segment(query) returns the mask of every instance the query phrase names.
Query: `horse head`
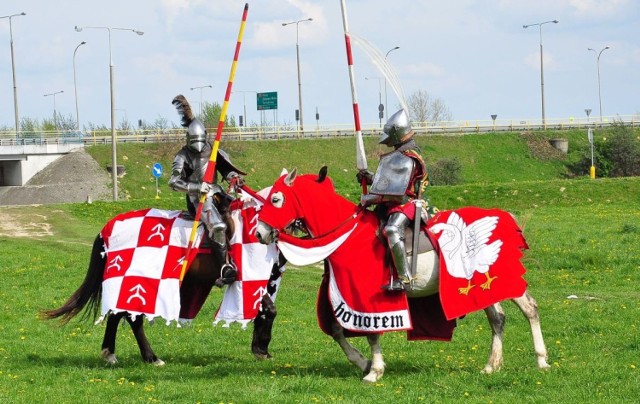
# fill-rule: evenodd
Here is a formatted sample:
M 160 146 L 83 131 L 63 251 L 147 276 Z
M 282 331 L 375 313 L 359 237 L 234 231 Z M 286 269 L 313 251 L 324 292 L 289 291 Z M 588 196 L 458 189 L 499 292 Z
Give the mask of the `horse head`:
M 267 244 L 275 241 L 281 232 L 290 232 L 295 228 L 299 228 L 301 223 L 310 234 L 318 230 L 313 224 L 317 221 L 316 216 L 327 207 L 326 204 L 332 200 L 331 195 L 340 198 L 335 192 L 332 181 L 327 176 L 327 167 L 323 165 L 318 174 L 298 174 L 296 169 L 284 174 L 274 183 L 264 205 L 259 212 L 259 220 L 256 232 L 256 236 L 260 242 Z

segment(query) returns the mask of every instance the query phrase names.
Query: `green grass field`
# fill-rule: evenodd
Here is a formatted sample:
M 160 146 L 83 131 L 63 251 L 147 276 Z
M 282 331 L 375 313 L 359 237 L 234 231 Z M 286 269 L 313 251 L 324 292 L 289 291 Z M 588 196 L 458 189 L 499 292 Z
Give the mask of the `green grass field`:
M 530 290 L 538 302 L 551 370 L 543 372 L 536 368 L 528 323 L 513 304 L 504 303 L 507 319 L 504 341 L 505 366 L 499 374 L 480 374 L 489 353 L 490 332 L 484 313 L 474 313 L 460 320 L 452 342 L 407 342 L 403 333 L 388 333 L 381 339 L 388 370 L 378 385 L 362 385 L 360 372 L 348 362 L 335 342 L 319 330 L 315 316 L 315 299 L 322 271 L 317 267 L 288 267 L 277 299 L 278 311 L 271 348 L 274 360 L 257 362 L 250 353 L 251 330 L 212 328 L 213 315 L 223 293 L 215 289 L 193 326 L 179 329 L 159 323 L 146 328 L 155 352 L 168 363 L 161 369 L 142 363 L 130 327 L 122 324 L 117 343 L 118 365 L 108 367 L 99 356 L 104 326 L 77 320 L 63 327 L 38 319 L 38 310 L 59 306 L 79 286 L 86 272 L 92 240 L 105 222 L 118 212 L 144 207 L 182 209 L 183 197 L 170 191 L 162 178 L 160 199 L 155 200 L 155 183 L 149 167 L 159 160 L 167 171 L 177 144 L 123 145 L 118 150 L 128 170 L 120 185 L 130 201 L 1 208 L 0 213 L 21 224 L 46 223 L 43 236 L 35 238 L 0 236 L 0 401 L 14 403 L 172 402 L 189 403 L 319 402 L 566 403 L 600 402 L 613 403 L 637 403 L 640 392 L 640 178 L 608 179 L 566 178 L 565 161 L 533 158 L 526 143 L 517 135 L 485 135 L 419 138 L 427 159 L 456 155 L 463 162 L 464 184 L 429 188 L 430 201 L 443 210 L 468 205 L 505 208 L 516 213 L 530 247 L 524 258 Z M 251 171 L 246 181 L 254 188 L 268 186 L 284 167 L 298 166 L 302 172 L 315 172 L 326 163 L 340 193 L 357 200 L 352 139 L 231 143 L 226 147 L 237 164 Z M 366 139 L 372 166 L 381 150 L 371 137 Z M 102 164 L 109 160 L 108 147 L 90 149 Z M 578 134 L 565 134 L 571 145 L 580 141 Z M 366 341 L 353 340 L 359 348 L 366 350 Z

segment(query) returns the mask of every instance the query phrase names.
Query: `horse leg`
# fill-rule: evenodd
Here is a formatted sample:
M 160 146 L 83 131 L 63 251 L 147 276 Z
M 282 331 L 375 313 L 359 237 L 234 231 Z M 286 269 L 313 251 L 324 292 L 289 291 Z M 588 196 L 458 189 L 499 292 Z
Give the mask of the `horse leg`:
M 371 362 L 364 357 L 361 352 L 350 344 L 344 335 L 343 329 L 338 323 L 334 321 L 331 325 L 332 333 L 332 337 L 339 345 L 347 357 L 348 360 L 359 368 L 363 373 L 368 373 L 371 368 Z
M 103 339 L 101 355 L 105 360 L 108 364 L 112 365 L 118 362 L 115 353 L 115 349 L 116 337 L 118 325 L 124 313 L 119 313 L 117 314 L 110 314 L 107 319 L 107 322 Z
M 366 336 L 371 349 L 372 360 L 371 365 L 370 371 L 363 379 L 364 382 L 370 383 L 374 383 L 381 379 L 384 373 L 385 365 L 379 341 L 380 339 L 380 334 L 370 334 Z
M 488 361 L 483 370 L 483 372 L 488 374 L 500 370 L 503 362 L 503 355 L 502 340 L 505 321 L 505 315 L 500 303 L 497 303 L 484 309 L 492 331 L 491 352 Z
M 268 351 L 268 346 L 271 340 L 272 334 L 272 328 L 277 312 L 274 304 L 269 295 L 265 294 L 262 299 L 262 303 L 260 311 L 254 320 L 253 339 L 252 337 L 251 350 L 255 357 L 260 360 L 273 358 Z
M 130 325 L 137 342 L 142 358 L 145 362 L 154 364 L 156 366 L 164 366 L 165 362 L 158 358 L 152 349 L 148 341 L 144 332 L 143 323 L 144 325 L 144 319 L 142 315 L 136 316 L 134 321 L 128 314 L 126 317 L 127 321 Z
M 530 324 L 532 337 L 538 366 L 539 369 L 546 369 L 550 368 L 547 362 L 547 350 L 543 338 L 541 328 L 538 308 L 537 303 L 534 298 L 526 292 L 521 297 L 513 299 L 513 301 L 519 308 L 528 320 Z

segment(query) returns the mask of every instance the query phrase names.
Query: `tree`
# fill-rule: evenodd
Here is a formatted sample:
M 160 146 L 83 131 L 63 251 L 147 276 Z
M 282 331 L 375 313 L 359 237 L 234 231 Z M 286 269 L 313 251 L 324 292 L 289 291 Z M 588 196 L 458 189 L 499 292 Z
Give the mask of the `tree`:
M 419 90 L 412 93 L 407 100 L 407 105 L 409 109 L 408 113 L 412 121 L 421 123 L 428 122 L 440 122 L 452 120 L 452 115 L 444 101 L 440 98 L 433 98 L 424 90 Z

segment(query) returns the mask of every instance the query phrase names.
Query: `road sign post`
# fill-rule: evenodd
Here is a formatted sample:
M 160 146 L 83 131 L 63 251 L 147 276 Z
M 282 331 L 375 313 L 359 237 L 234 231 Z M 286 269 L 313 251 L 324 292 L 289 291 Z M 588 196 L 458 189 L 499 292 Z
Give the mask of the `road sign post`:
M 159 163 L 155 163 L 152 168 L 152 173 L 155 178 L 156 186 L 156 195 L 155 199 L 160 199 L 159 195 L 158 180 L 162 175 L 163 171 L 162 165 Z

